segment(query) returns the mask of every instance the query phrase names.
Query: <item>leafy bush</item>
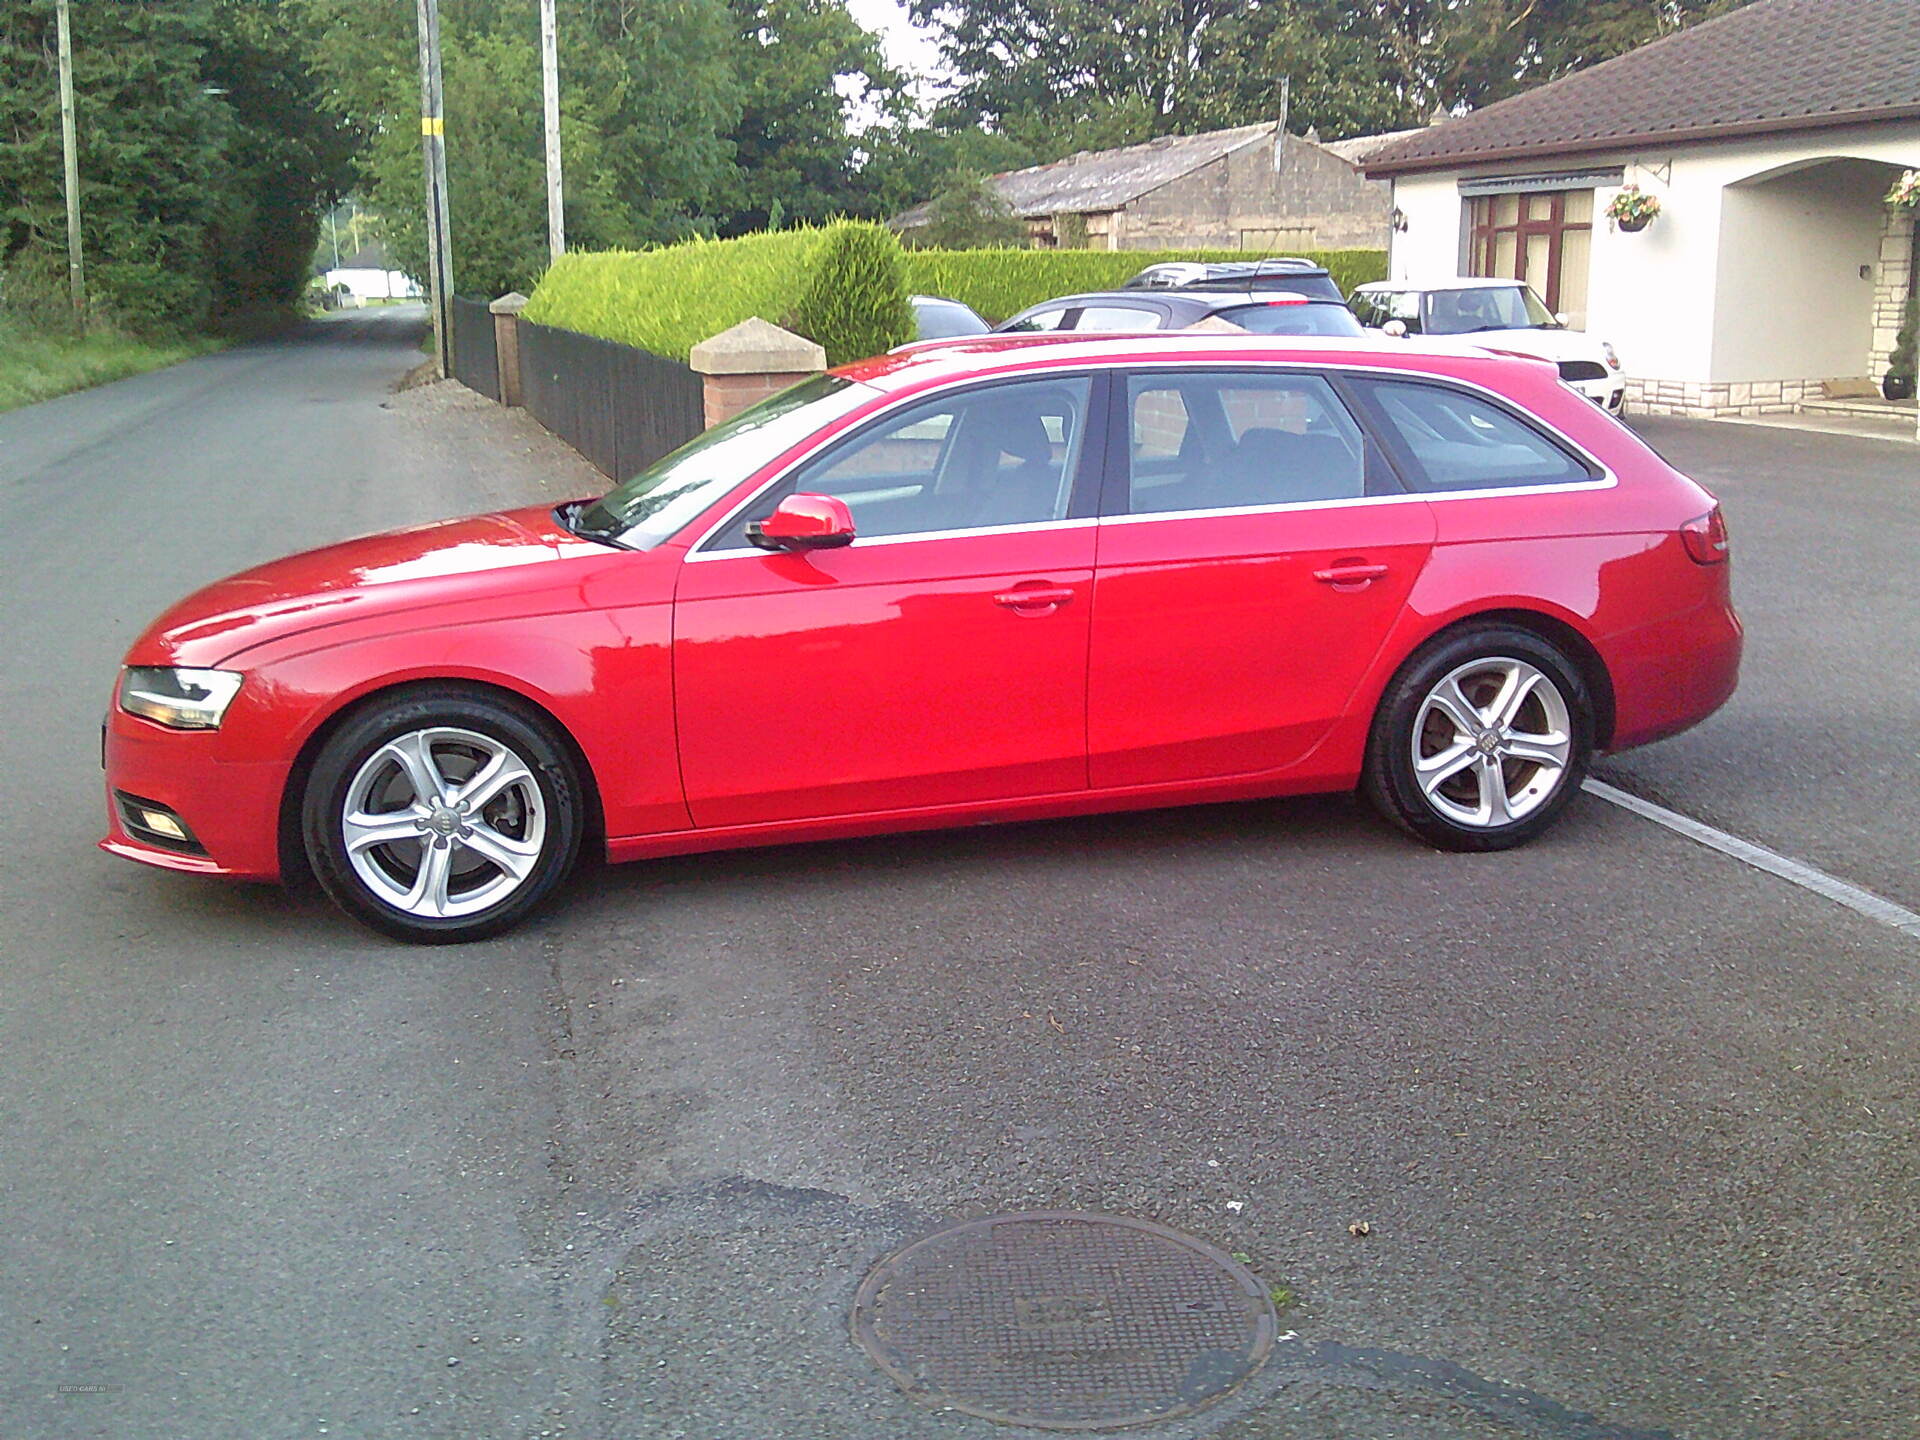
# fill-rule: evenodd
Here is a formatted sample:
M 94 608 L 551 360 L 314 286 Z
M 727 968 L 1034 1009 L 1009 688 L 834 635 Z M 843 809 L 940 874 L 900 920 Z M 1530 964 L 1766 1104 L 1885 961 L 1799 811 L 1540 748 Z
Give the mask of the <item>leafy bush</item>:
M 830 227 L 766 232 L 730 240 L 695 239 L 649 251 L 570 252 L 553 264 L 534 290 L 524 318 L 624 343 L 684 362 L 692 346 L 756 314 L 822 343 L 834 365 L 881 351 L 912 336 L 907 294 L 930 294 L 964 301 L 995 323 L 1034 303 L 1063 294 L 1117 287 L 1146 265 L 1169 260 L 1243 260 L 1259 258 L 1244 251 L 1120 252 L 1005 249 L 901 251 L 897 240 L 880 226 L 842 221 Z M 1307 252 L 1327 268 L 1343 292 L 1385 275 L 1384 251 Z
M 900 242 L 892 232 L 879 224 L 847 222 L 831 226 L 815 254 L 808 281 L 788 327 L 824 346 L 829 365 L 839 365 L 880 353 L 915 336 L 915 321 L 905 282 Z
M 994 324 L 1029 306 L 1061 295 L 1118 288 L 1147 265 L 1171 261 L 1244 261 L 1261 257 L 1244 251 L 1103 251 L 1002 249 L 980 250 L 928 250 L 906 252 L 907 277 L 912 293 L 941 296 L 966 303 Z M 1290 252 L 1324 265 L 1344 295 L 1360 284 L 1386 278 L 1386 253 L 1375 249 L 1319 252 Z
M 843 222 L 824 229 L 800 228 L 721 241 L 698 238 L 658 250 L 567 254 L 556 262 L 536 286 L 524 315 L 527 320 L 607 338 L 685 362 L 690 347 L 756 314 L 822 343 L 834 364 L 878 352 L 911 336 L 912 326 L 899 266 L 899 243 L 881 227 Z
M 1916 373 L 1920 368 L 1920 292 L 1908 298 L 1889 363 L 1889 376 L 1912 383 L 1916 380 Z

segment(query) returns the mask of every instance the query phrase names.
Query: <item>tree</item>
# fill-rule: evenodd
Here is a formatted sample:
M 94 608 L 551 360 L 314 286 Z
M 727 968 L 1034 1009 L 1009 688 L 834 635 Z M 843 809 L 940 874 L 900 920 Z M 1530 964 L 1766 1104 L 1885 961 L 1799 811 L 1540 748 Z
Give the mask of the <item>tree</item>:
M 1023 245 L 1026 239 L 1025 228 L 1004 199 L 978 173 L 961 173 L 930 201 L 928 224 L 911 238 L 914 244 L 937 248 L 968 249 Z
M 75 91 L 83 233 L 96 320 L 153 332 L 232 321 L 249 312 L 288 305 L 303 282 L 317 211 L 344 180 L 345 136 L 302 59 L 304 41 L 286 7 L 269 0 L 179 0 L 163 6 L 128 0 L 90 0 L 73 11 Z M 0 129 L 13 143 L 0 148 L 0 251 L 9 308 L 31 307 L 33 290 L 64 270 L 64 215 L 52 6 L 41 0 L 0 0 Z
M 867 153 L 850 117 L 857 107 L 879 112 L 875 120 L 899 116 L 905 95 L 903 80 L 883 62 L 877 37 L 860 26 L 847 11 L 843 0 L 732 0 L 735 67 L 741 89 L 741 110 L 732 132 L 736 176 L 719 229 L 729 235 L 767 228 L 776 201 L 785 222 L 818 223 L 837 215 L 871 215 L 879 208 L 862 172 Z
M 704 228 L 732 173 L 726 134 L 738 116 L 738 88 L 729 56 L 728 12 L 723 0 L 564 0 L 559 9 L 563 149 L 566 154 L 566 224 L 570 243 L 581 248 L 633 246 L 674 239 Z M 500 0 L 468 0 L 443 10 L 442 56 L 454 280 L 462 293 L 486 295 L 531 288 L 547 264 L 537 28 L 533 6 Z M 417 121 L 419 93 L 412 0 L 298 0 L 322 32 L 316 60 L 364 141 L 357 169 L 369 205 L 382 215 L 395 263 L 413 275 L 425 274 L 424 197 Z
M 942 31 L 942 52 L 959 79 L 940 116 L 948 126 L 974 122 L 1012 136 L 1050 158 L 1081 149 L 1278 118 L 1281 76 L 1290 79 L 1289 125 L 1341 136 L 1422 123 L 1436 109 L 1489 103 L 1732 7 L 1741 0 L 1153 0 L 910 0 L 915 18 Z

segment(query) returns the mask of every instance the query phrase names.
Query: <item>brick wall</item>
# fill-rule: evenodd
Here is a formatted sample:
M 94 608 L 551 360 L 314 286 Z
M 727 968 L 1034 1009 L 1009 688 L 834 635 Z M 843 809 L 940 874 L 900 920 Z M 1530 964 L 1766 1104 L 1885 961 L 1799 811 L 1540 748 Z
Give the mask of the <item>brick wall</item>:
M 706 376 L 704 384 L 704 419 L 709 428 L 731 418 L 742 411 L 797 382 L 809 378 L 812 372 L 717 374 Z

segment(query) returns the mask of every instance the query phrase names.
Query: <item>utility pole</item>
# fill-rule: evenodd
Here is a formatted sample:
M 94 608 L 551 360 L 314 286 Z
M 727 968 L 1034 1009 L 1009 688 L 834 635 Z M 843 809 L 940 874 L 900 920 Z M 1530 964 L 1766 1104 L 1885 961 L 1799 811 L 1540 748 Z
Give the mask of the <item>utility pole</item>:
M 444 120 L 438 20 L 438 0 L 416 0 L 422 99 L 422 141 L 429 264 L 429 292 L 435 342 L 436 373 L 442 378 L 448 377 L 453 286 L 444 139 Z
M 557 260 L 565 251 L 559 94 L 558 87 L 555 0 L 540 0 L 541 37 L 549 249 L 551 260 Z
M 78 185 L 77 145 L 74 106 L 69 9 L 68 0 L 56 0 L 59 97 L 62 133 L 70 290 L 76 322 L 85 325 L 86 305 Z

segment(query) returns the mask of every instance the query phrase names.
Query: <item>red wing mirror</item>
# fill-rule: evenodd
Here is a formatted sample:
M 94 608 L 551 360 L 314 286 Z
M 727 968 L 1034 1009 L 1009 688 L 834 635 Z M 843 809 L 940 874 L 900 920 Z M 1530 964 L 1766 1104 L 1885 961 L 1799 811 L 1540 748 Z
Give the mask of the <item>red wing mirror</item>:
M 781 500 L 771 515 L 760 521 L 750 522 L 746 528 L 746 537 L 754 546 L 773 551 L 799 551 L 847 546 L 856 538 L 854 521 L 847 503 L 837 497 L 806 493 L 794 493 Z

